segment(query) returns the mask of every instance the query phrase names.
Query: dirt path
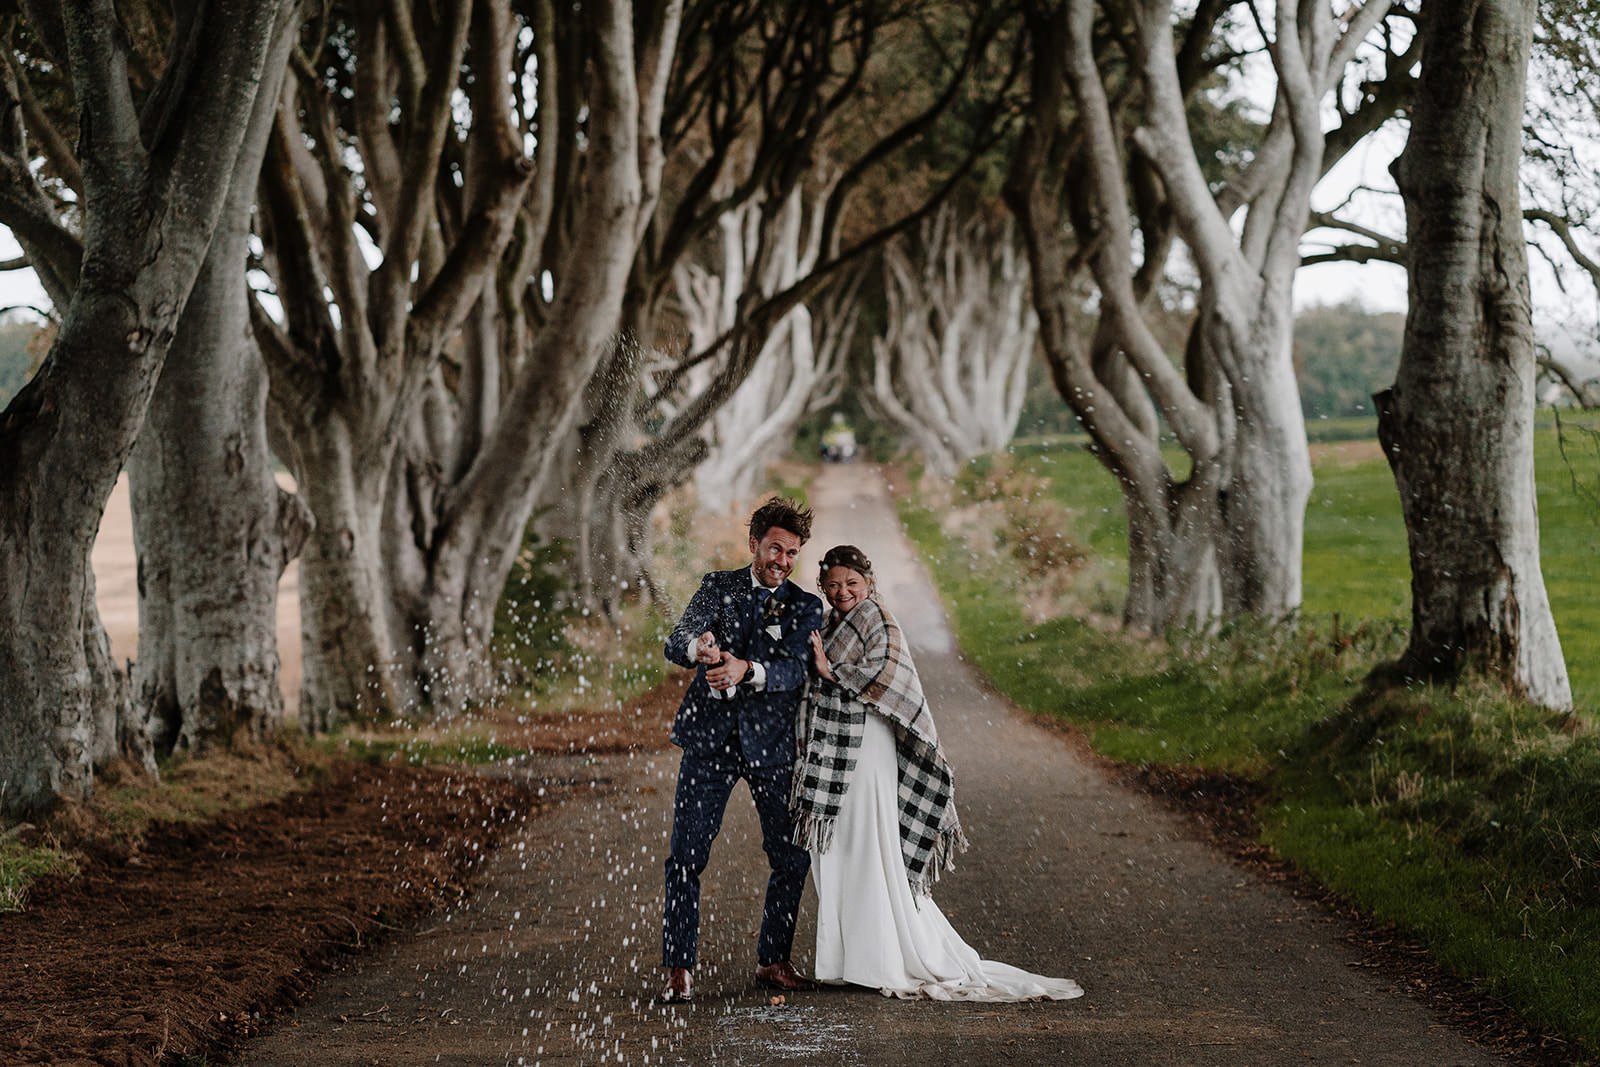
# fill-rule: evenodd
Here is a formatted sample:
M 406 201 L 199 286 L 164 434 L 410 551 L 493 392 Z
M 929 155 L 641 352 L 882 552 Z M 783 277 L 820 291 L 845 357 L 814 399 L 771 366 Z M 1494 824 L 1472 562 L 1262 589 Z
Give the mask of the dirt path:
M 938 888 L 940 906 L 984 956 L 1081 981 L 1088 996 L 1065 1004 L 961 1005 L 891 1001 L 867 990 L 817 992 L 774 1007 L 750 980 L 765 868 L 752 806 L 744 790 L 736 792 L 706 880 L 700 999 L 690 1008 L 657 1005 L 661 879 L 677 752 L 571 760 L 563 773 L 612 785 L 606 800 L 564 805 L 490 860 L 473 899 L 355 970 L 328 979 L 315 998 L 253 1045 L 245 1061 L 254 1064 L 928 1064 L 1258 1064 L 1299 1063 L 1479 1064 L 1496 1062 L 1357 964 L 1335 921 L 1252 877 L 1197 840 L 1182 819 L 1108 778 L 1054 735 L 984 691 L 955 652 L 931 586 L 902 536 L 881 483 L 869 468 L 833 468 L 813 490 L 819 521 L 809 557 L 846 540 L 872 555 L 891 605 L 905 623 L 953 763 L 972 849 Z M 806 964 L 814 934 L 803 917 L 796 954 Z

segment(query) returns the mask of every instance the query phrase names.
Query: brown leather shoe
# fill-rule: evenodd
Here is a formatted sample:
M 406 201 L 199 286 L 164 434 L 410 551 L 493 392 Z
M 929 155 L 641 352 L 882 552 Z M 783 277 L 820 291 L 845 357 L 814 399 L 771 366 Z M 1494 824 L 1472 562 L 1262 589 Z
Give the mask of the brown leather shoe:
M 683 968 L 670 968 L 667 983 L 662 992 L 661 997 L 662 1002 L 690 1002 L 693 998 L 693 982 L 691 969 Z
M 809 991 L 815 989 L 815 984 L 798 973 L 790 961 L 784 961 L 758 966 L 755 973 L 756 980 L 764 986 L 790 992 Z

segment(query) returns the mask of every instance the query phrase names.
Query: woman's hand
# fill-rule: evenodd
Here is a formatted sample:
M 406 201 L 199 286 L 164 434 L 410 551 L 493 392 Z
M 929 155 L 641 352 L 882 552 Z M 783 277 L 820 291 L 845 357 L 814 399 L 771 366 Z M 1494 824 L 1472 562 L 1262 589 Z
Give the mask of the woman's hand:
M 809 637 L 814 657 L 814 661 L 818 674 L 826 680 L 833 681 L 834 677 L 831 667 L 825 652 L 820 632 L 813 630 Z

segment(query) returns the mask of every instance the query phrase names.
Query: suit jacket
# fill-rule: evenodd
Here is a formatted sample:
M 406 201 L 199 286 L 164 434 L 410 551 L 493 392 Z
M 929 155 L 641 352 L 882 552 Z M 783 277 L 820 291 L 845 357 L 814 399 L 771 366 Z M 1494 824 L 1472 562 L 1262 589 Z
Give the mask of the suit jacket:
M 821 627 L 822 601 L 786 580 L 770 595 L 764 607 L 758 609 L 749 566 L 737 570 L 707 573 L 666 642 L 665 657 L 680 666 L 696 668 L 696 675 L 679 706 L 670 739 L 690 754 L 709 757 L 720 752 L 737 726 L 743 757 L 753 766 L 781 765 L 793 762 L 795 719 L 811 661 L 809 634 Z M 766 673 L 765 689 L 758 691 L 748 683 L 740 685 L 729 699 L 716 697 L 705 680 L 706 666 L 695 663 L 689 643 L 708 629 L 715 635 L 720 647 L 741 659 L 762 663 Z

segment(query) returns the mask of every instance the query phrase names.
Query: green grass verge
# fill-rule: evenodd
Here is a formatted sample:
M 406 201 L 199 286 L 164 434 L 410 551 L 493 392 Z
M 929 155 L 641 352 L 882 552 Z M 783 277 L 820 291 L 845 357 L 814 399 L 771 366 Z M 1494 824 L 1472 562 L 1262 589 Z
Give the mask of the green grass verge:
M 21 911 L 25 908 L 29 889 L 36 880 L 53 875 L 71 875 L 77 872 L 77 863 L 69 853 L 49 846 L 29 846 L 12 841 L 0 843 L 0 913 Z
M 526 749 L 499 743 L 485 736 L 466 735 L 442 740 L 399 737 L 340 736 L 321 742 L 329 752 L 363 762 L 374 764 L 400 762 L 411 766 L 442 765 L 481 766 L 512 761 L 528 756 Z
M 1394 479 L 1374 442 L 1346 436 L 1372 420 L 1327 420 L 1339 436 L 1324 448 L 1314 447 L 1315 484 L 1307 507 L 1303 570 L 1304 616 L 1321 627 L 1369 622 L 1404 625 L 1409 623 L 1409 566 L 1405 533 Z M 1566 656 L 1576 701 L 1580 707 L 1600 708 L 1600 598 L 1593 594 L 1600 571 L 1600 436 L 1600 418 L 1575 414 L 1563 417 L 1564 440 L 1558 436 L 1553 418 L 1541 417 L 1536 430 L 1535 455 L 1543 575 Z M 1068 438 L 1017 446 L 1012 459 L 1018 472 L 1043 479 L 1044 491 L 1072 516 L 1071 533 L 1092 551 L 1092 565 L 1106 589 L 1089 608 L 1116 614 L 1125 588 L 1126 522 L 1117 485 L 1079 440 Z M 992 460 L 979 459 L 963 474 L 962 485 L 971 487 L 982 481 Z
M 1261 835 L 1280 855 L 1382 921 L 1392 922 L 1425 942 L 1439 961 L 1538 1022 L 1600 1055 L 1600 740 L 1586 716 L 1558 715 L 1512 703 L 1482 688 L 1419 689 L 1370 698 L 1360 684 L 1373 665 L 1399 653 L 1405 640 L 1406 562 L 1397 504 L 1385 511 L 1383 462 L 1346 451 L 1321 462 L 1307 537 L 1307 613 L 1299 628 L 1237 629 L 1209 638 L 1143 643 L 1069 616 L 1031 623 L 1024 609 L 1024 571 L 1005 555 L 950 532 L 949 509 L 902 502 L 902 518 L 935 574 L 962 649 L 1002 692 L 1024 707 L 1074 722 L 1100 753 L 1125 762 L 1195 767 L 1246 777 L 1269 786 Z M 1117 589 L 1125 528 L 1115 488 L 1092 458 L 1075 447 L 1026 450 L 1012 460 L 1066 513 L 1064 535 L 1088 550 L 1067 591 L 1077 612 L 1105 612 L 1106 588 Z M 1540 467 L 1546 572 L 1579 694 L 1600 693 L 1589 655 L 1600 612 L 1563 585 L 1563 575 L 1588 573 L 1596 530 L 1592 516 L 1561 496 L 1565 467 L 1549 477 L 1553 441 L 1540 440 Z M 962 476 L 967 495 L 1015 505 L 1012 497 L 979 488 L 992 473 L 981 462 Z

